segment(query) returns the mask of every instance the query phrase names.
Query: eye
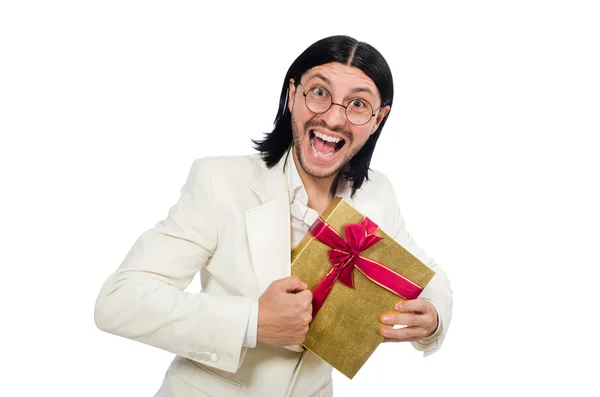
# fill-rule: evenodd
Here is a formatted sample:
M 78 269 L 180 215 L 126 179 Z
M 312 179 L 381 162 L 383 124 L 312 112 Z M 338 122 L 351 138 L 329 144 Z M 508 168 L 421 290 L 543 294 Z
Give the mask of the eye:
M 358 110 L 362 110 L 368 106 L 366 104 L 363 100 L 359 99 L 354 99 L 350 101 L 349 106 Z
M 310 90 L 312 94 L 318 97 L 322 97 L 327 96 L 327 92 L 324 88 L 320 87 L 315 87 Z

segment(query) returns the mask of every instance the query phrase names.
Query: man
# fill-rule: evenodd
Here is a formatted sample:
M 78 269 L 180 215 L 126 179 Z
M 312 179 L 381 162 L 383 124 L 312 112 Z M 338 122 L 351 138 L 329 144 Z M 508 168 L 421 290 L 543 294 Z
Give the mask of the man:
M 311 293 L 301 281 L 290 275 L 290 252 L 336 195 L 343 197 L 437 273 L 419 297 L 394 308 L 382 320 L 381 332 L 387 341 L 410 341 L 416 349 L 430 354 L 439 349 L 451 321 L 452 295 L 449 282 L 444 273 L 414 242 L 407 233 L 392 186 L 382 174 L 368 170 L 375 145 L 391 109 L 393 98 L 393 82 L 390 69 L 381 54 L 371 46 L 345 36 L 334 36 L 316 42 L 303 52 L 290 67 L 284 81 L 274 130 L 261 141 L 254 142 L 261 155 L 205 158 L 194 162 L 178 202 L 170 209 L 168 217 L 140 236 L 118 269 L 105 283 L 100 292 L 95 309 L 95 320 L 100 329 L 172 352 L 176 355 L 156 396 L 228 396 L 253 397 L 284 396 L 332 396 L 331 366 L 301 347 L 311 319 Z M 200 270 L 202 293 L 192 294 L 183 291 Z M 383 324 L 407 326 L 395 330 Z

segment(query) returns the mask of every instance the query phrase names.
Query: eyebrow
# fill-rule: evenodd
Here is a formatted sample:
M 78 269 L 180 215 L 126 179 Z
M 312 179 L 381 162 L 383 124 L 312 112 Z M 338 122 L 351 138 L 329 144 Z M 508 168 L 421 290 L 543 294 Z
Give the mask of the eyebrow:
M 376 96 L 372 90 L 368 87 L 356 87 L 351 90 L 351 93 L 355 93 L 364 92 L 368 93 L 375 97 L 377 97 Z M 310 80 L 314 78 L 317 78 L 322 80 L 326 83 L 331 85 L 331 81 L 326 77 L 320 73 L 318 72 L 311 76 L 310 76 L 308 80 Z

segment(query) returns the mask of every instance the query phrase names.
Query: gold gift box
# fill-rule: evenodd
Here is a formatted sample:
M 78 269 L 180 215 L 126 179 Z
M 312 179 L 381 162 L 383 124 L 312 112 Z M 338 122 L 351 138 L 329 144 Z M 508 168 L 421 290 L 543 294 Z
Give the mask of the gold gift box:
M 404 298 L 378 284 L 365 276 L 362 272 L 355 268 L 352 272 L 354 285 L 354 289 L 350 288 L 338 281 L 334 283 L 322 306 L 313 318 L 303 346 L 330 364 L 348 378 L 352 379 L 384 339 L 379 330 L 382 326 L 392 327 L 381 322 L 381 316 L 394 310 L 394 306 Z M 380 229 L 374 234 L 383 239 L 361 252 L 360 256 L 380 263 L 422 288 L 432 279 L 435 273 Z M 291 273 L 307 284 L 312 292 L 331 270 L 333 265 L 329 260 L 328 253 L 331 248 L 308 233 L 292 252 Z M 366 218 L 343 199 L 336 197 L 320 217 L 324 222 L 330 226 L 345 240 L 344 227 L 349 224 L 359 224 Z

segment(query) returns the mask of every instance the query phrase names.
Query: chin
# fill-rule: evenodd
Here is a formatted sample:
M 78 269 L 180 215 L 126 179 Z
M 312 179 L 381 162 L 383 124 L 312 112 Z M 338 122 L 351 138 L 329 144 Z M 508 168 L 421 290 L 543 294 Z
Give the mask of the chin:
M 325 169 L 321 167 L 318 168 L 313 166 L 307 165 L 308 166 L 303 166 L 304 171 L 309 175 L 315 178 L 324 179 L 331 177 L 337 174 L 341 167 L 340 168 L 330 169 Z

